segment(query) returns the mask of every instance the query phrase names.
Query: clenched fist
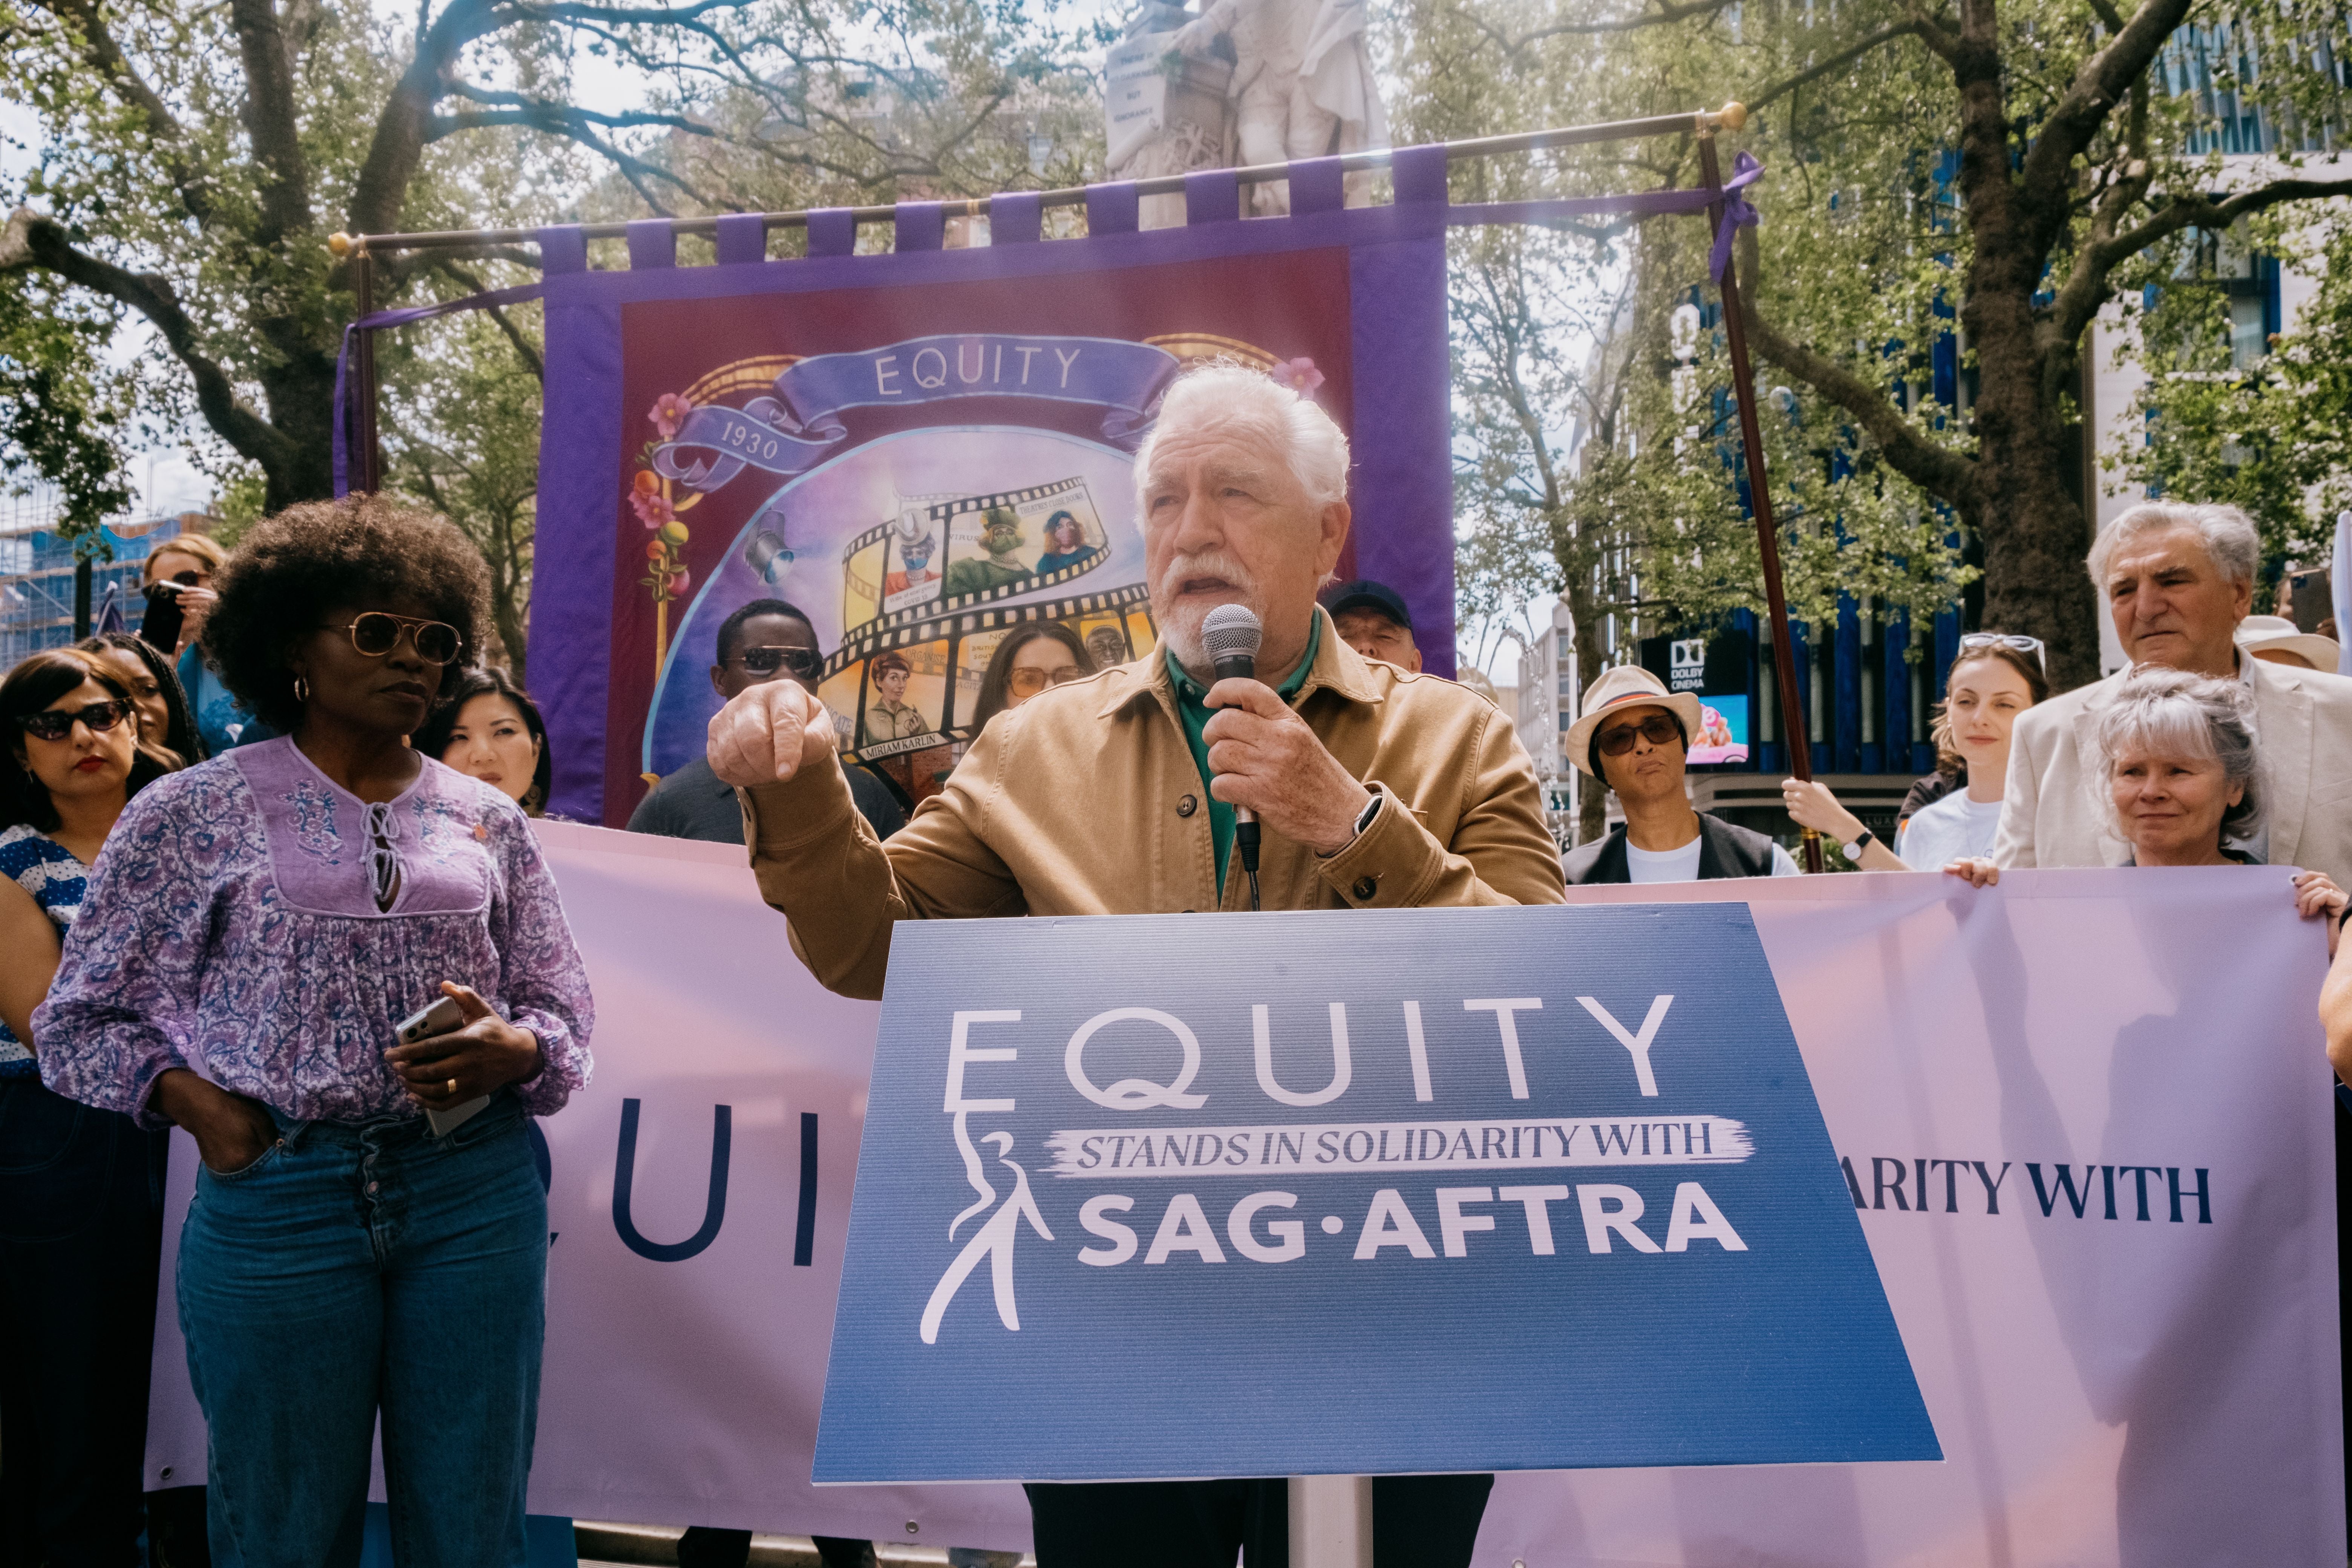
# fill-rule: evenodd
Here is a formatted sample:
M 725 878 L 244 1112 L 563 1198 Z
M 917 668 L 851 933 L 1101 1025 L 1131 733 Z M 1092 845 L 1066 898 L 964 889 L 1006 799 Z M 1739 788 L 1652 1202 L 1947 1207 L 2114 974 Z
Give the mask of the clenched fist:
M 751 686 L 729 701 L 708 725 L 707 759 L 717 776 L 730 786 L 746 787 L 790 780 L 803 767 L 822 761 L 835 744 L 832 713 L 815 695 L 786 679 Z

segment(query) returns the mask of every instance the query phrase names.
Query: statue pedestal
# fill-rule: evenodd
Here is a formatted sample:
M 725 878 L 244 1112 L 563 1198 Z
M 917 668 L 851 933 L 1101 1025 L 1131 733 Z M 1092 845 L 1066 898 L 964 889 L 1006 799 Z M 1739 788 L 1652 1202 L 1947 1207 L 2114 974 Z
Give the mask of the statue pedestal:
M 1131 180 L 1233 165 L 1234 151 L 1232 115 L 1226 94 L 1234 70 L 1223 60 L 1187 58 L 1174 54 L 1174 32 L 1154 32 L 1130 37 L 1110 49 L 1107 63 L 1108 178 Z M 1144 228 L 1181 226 L 1186 217 L 1181 195 L 1146 196 L 1139 204 L 1139 226 Z

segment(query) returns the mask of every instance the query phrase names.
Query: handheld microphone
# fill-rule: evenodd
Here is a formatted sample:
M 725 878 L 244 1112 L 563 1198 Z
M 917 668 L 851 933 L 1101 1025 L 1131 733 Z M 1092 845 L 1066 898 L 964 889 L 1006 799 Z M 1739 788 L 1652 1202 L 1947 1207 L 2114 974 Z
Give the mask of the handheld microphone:
M 1202 646 L 1212 663 L 1215 679 L 1255 679 L 1255 661 L 1262 642 L 1263 629 L 1257 616 L 1244 605 L 1230 604 L 1213 607 L 1203 619 Z M 1261 830 L 1253 813 L 1244 807 L 1236 807 L 1235 846 L 1244 868 L 1255 883 Z

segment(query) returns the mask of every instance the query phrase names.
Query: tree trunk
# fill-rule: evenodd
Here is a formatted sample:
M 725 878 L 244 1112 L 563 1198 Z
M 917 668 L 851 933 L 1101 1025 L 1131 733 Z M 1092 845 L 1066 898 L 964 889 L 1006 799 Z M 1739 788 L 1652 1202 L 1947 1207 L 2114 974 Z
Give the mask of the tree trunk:
M 1589 578 L 1580 582 L 1572 576 L 1570 592 L 1579 681 L 1588 688 L 1606 666 L 1599 637 L 1600 616 L 1590 605 L 1593 596 Z M 1563 764 L 1570 767 L 1577 783 L 1578 821 L 1576 838 L 1580 845 L 1601 837 L 1605 830 L 1608 785 L 1582 771 L 1582 758 L 1571 762 L 1563 756 Z
M 1986 558 L 1984 629 L 2032 636 L 2045 643 L 2047 674 L 2055 691 L 2070 689 L 2100 678 L 2095 599 L 2084 568 L 2090 540 L 2061 409 L 2044 384 L 2024 270 L 2031 263 L 2021 259 L 2009 287 L 1973 296 L 1964 311 L 1979 363 L 1979 392 L 1972 412 L 1979 442 L 1971 487 L 1962 504 L 1963 518 L 1981 535 Z
M 289 441 L 285 461 L 263 463 L 266 508 L 272 512 L 299 501 L 331 499 L 333 495 L 332 443 L 333 439 L 335 359 L 331 353 L 313 351 L 272 367 L 263 378 L 268 422 Z

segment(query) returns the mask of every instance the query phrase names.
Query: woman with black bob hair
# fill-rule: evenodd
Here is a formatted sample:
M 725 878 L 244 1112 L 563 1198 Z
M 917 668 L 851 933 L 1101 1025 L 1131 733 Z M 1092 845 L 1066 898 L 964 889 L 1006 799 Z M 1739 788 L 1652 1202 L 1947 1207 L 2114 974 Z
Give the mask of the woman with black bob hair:
M 178 1254 L 177 1289 L 193 1384 L 211 1427 L 209 1521 L 213 1558 L 259 1568 L 354 1564 L 380 1414 L 395 1560 L 415 1564 L 520 1565 L 542 1337 L 549 1221 L 524 1119 L 555 1112 L 588 1079 L 593 1006 L 586 977 L 530 826 L 512 799 L 409 748 L 484 618 L 487 573 L 469 543 L 446 520 L 373 496 L 294 506 L 257 524 L 222 574 L 202 638 L 214 669 L 257 717 L 282 732 L 158 782 L 131 804 L 98 863 L 47 1000 L 34 1016 L 45 1079 L 59 1093 L 193 1135 L 203 1162 Z M 448 1002 L 404 1045 L 402 1021 Z
M 184 688 L 170 660 L 141 637 L 125 631 L 97 634 L 74 646 L 80 650 L 98 656 L 123 681 L 139 713 L 141 740 L 172 752 L 183 766 L 204 761 L 209 755 Z
M 476 668 L 463 670 L 454 681 L 446 681 L 440 704 L 410 741 L 414 749 L 499 789 L 533 818 L 543 815 L 551 785 L 551 763 L 544 721 L 534 702 L 503 668 Z

